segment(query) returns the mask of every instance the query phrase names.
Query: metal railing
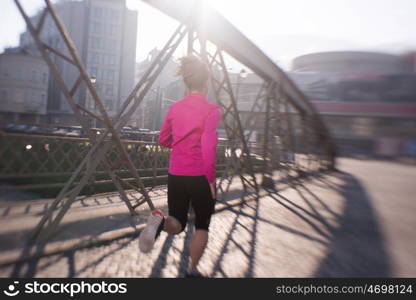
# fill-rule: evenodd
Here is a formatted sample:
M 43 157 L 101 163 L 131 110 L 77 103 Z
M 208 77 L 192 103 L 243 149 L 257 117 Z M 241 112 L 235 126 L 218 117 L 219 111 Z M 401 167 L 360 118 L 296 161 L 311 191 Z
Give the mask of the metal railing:
M 93 145 L 88 138 L 68 137 L 12 133 L 0 136 L 0 191 L 13 190 L 20 190 L 36 192 L 40 197 L 53 195 L 57 188 L 62 188 L 67 180 L 75 171 Z M 123 146 L 129 155 L 134 166 L 141 175 L 142 180 L 147 182 L 146 187 L 153 187 L 164 183 L 167 176 L 170 150 L 157 145 L 158 135 L 153 134 L 150 141 L 122 140 Z M 82 193 L 92 194 L 103 192 L 103 189 L 93 188 L 96 186 L 112 184 L 106 189 L 117 190 L 109 176 L 104 163 L 100 163 L 97 167 L 92 178 L 87 184 L 88 189 Z M 112 149 L 107 154 L 107 161 L 112 163 L 114 172 L 128 183 L 134 181 L 134 178 L 130 177 L 128 168 L 116 150 Z M 217 166 L 219 171 L 224 166 L 227 141 L 221 141 L 217 149 Z M 105 141 L 111 143 L 111 138 Z

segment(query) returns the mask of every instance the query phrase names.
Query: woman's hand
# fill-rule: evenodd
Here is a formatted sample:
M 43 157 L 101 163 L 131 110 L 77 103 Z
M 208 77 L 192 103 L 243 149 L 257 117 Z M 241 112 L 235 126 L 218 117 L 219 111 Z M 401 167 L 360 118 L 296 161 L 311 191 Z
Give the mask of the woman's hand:
M 216 189 L 215 182 L 211 183 L 209 183 L 211 194 L 213 199 L 216 199 Z

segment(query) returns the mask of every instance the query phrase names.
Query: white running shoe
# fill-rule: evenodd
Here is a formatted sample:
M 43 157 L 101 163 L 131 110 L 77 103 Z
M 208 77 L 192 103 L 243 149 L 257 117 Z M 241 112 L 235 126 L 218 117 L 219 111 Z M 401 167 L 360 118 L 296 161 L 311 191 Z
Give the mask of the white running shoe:
M 163 229 L 164 225 L 164 215 L 162 211 L 158 210 L 152 211 L 147 220 L 147 223 L 145 228 L 141 233 L 139 237 L 139 248 L 143 253 L 147 253 L 151 251 L 156 240 L 160 233 Z

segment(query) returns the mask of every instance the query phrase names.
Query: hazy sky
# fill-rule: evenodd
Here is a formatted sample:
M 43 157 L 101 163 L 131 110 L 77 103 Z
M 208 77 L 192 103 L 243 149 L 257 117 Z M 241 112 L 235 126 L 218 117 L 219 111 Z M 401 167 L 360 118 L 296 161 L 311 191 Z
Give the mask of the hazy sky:
M 205 0 L 218 10 L 252 40 L 256 43 L 272 58 L 284 67 L 296 56 L 313 52 L 339 50 L 374 50 L 393 53 L 398 53 L 416 48 L 416 0 L 235 0 Z M 172 32 L 176 23 L 140 1 L 136 0 L 126 0 L 129 8 L 138 10 L 139 18 L 137 60 L 143 59 L 152 48 L 163 45 Z M 0 52 L 4 47 L 18 44 L 18 34 L 24 30 L 24 24 L 12 0 L 0 0 Z M 21 0 L 29 13 L 33 13 L 43 6 L 43 0 Z

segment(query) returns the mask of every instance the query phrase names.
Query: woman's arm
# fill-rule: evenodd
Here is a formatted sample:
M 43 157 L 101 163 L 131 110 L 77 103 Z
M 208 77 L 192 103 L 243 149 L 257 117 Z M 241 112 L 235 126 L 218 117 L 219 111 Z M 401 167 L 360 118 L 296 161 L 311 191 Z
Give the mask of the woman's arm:
M 161 128 L 158 143 L 163 147 L 171 149 L 172 147 L 172 133 L 171 114 L 171 109 L 169 109 Z
M 201 147 L 203 162 L 204 172 L 207 179 L 210 184 L 215 182 L 215 177 L 216 153 L 216 148 L 218 141 L 218 135 L 216 129 L 221 120 L 221 111 L 219 107 L 210 112 L 205 122 L 204 130 L 201 139 Z

